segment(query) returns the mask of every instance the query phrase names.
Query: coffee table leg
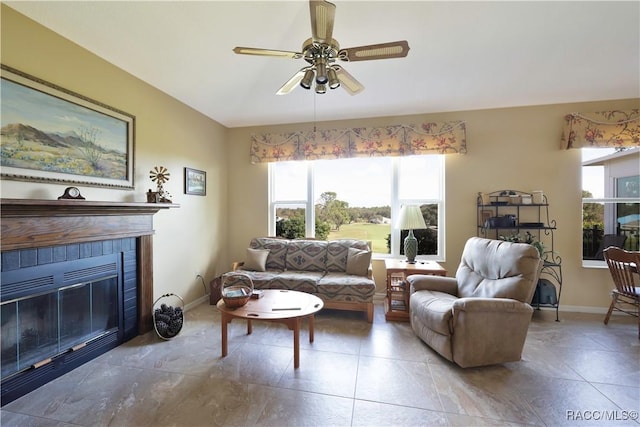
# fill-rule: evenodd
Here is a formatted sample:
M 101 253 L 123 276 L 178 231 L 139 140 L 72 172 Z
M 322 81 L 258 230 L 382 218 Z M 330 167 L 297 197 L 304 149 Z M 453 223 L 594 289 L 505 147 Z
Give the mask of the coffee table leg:
M 247 335 L 250 335 L 252 332 L 252 322 L 249 318 L 247 321 Z
M 316 317 L 312 314 L 313 315 L 309 316 L 309 342 L 312 343 L 314 342 L 314 317 Z
M 227 326 L 229 322 L 229 318 L 224 311 L 221 315 L 221 323 L 222 345 L 222 357 L 226 356 L 228 352 L 228 345 Z
M 293 329 L 294 337 L 294 369 L 298 369 L 299 365 L 300 350 L 299 345 L 300 344 L 299 339 L 301 322 L 301 318 L 298 318 L 294 319 L 294 331 Z

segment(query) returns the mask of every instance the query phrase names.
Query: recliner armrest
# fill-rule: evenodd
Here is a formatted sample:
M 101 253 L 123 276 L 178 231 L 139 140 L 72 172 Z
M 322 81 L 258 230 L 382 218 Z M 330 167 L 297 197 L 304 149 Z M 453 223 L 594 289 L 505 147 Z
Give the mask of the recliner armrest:
M 456 312 L 464 311 L 467 312 L 492 312 L 501 313 L 508 312 L 512 313 L 517 312 L 528 313 L 532 313 L 533 309 L 529 304 L 523 303 L 514 299 L 502 298 L 481 298 L 467 297 L 465 298 L 460 298 L 453 303 L 452 309 L 455 317 Z
M 415 274 L 409 276 L 405 279 L 410 288 L 410 293 L 422 290 L 427 290 L 443 292 L 452 295 L 456 296 L 458 287 L 456 279 L 454 277 L 450 277 L 430 275 Z
M 500 298 L 480 298 L 468 297 L 459 299 L 453 303 L 450 324 L 452 336 L 452 350 L 453 360 L 461 367 L 474 367 L 520 360 L 533 310 L 530 305 L 514 299 Z

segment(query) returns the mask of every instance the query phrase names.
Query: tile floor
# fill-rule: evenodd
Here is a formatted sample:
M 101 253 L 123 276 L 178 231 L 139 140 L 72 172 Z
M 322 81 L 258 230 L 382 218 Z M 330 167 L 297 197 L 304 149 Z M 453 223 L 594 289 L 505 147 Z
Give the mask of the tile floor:
M 640 409 L 640 347 L 635 320 L 629 316 L 615 316 L 607 327 L 602 323 L 603 315 L 561 313 L 561 322 L 555 322 L 552 311 L 535 312 L 522 361 L 484 368 L 460 369 L 438 356 L 414 336 L 408 323 L 386 322 L 381 304 L 376 306 L 374 324 L 367 324 L 362 314 L 327 310 L 317 314 L 315 343 L 309 344 L 307 331 L 301 333 L 301 368 L 293 370 L 292 333 L 280 324 L 255 322 L 253 335 L 247 336 L 245 322 L 233 321 L 229 329 L 229 356 L 220 358 L 220 314 L 205 302 L 186 313 L 184 330 L 174 340 L 164 342 L 151 333 L 136 338 L 2 408 L 0 414 L 2 426 L 442 426 L 607 426 L 638 426 L 637 414 Z

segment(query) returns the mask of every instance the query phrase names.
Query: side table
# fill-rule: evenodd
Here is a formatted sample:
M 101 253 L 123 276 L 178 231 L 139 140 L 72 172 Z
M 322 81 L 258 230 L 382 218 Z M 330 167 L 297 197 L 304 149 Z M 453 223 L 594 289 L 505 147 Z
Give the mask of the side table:
M 384 301 L 385 313 L 385 319 L 393 321 L 409 321 L 409 290 L 404 279 L 413 274 L 420 274 L 446 276 L 447 272 L 441 265 L 434 261 L 418 261 L 414 264 L 410 264 L 403 260 L 391 259 L 386 259 L 385 264 L 387 276 L 386 286 L 388 291 Z

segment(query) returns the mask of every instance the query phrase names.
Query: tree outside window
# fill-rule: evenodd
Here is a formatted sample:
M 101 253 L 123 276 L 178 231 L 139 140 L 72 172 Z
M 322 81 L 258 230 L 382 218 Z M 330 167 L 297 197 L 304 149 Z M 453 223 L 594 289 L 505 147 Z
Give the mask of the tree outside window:
M 370 241 L 374 252 L 379 255 L 401 257 L 403 249 L 403 240 L 408 231 L 398 230 L 394 221 L 403 204 L 420 204 L 428 229 L 413 231 L 419 243 L 418 256 L 427 259 L 443 259 L 441 252 L 444 228 L 442 223 L 444 163 L 441 155 L 431 155 L 396 158 L 361 158 L 299 162 L 282 162 L 270 164 L 271 197 L 273 233 L 280 236 L 290 238 L 314 237 L 318 239 L 356 239 Z M 293 191 L 287 187 L 290 183 L 299 190 Z

